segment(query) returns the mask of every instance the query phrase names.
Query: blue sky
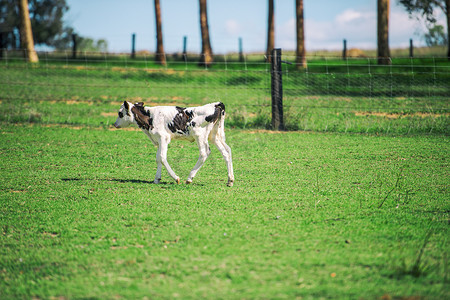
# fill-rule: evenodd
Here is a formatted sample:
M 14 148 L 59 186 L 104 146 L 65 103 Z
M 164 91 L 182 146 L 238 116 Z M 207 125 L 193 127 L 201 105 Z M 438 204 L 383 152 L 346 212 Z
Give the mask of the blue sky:
M 156 51 L 156 41 L 154 7 L 154 0 L 66 0 L 70 8 L 65 17 L 66 22 L 80 35 L 97 39 L 107 39 L 110 52 L 129 52 L 131 47 L 131 34 L 136 33 L 136 50 Z M 342 40 L 347 39 L 348 48 L 376 49 L 376 0 L 304 0 L 305 30 L 305 42 L 307 50 L 334 50 L 342 48 Z M 268 5 L 266 0 L 208 0 L 208 13 L 211 42 L 214 53 L 236 52 L 238 48 L 238 37 L 242 38 L 245 52 L 265 51 Z M 198 0 L 160 0 L 161 4 L 164 43 L 165 51 L 169 53 L 182 51 L 183 35 L 188 37 L 188 52 L 200 52 L 201 46 L 199 20 L 199 7 Z M 390 48 L 405 47 L 409 46 L 409 39 L 413 37 L 415 45 L 423 45 L 424 24 L 415 19 L 411 19 L 402 7 L 398 5 L 396 0 L 391 0 L 390 29 Z M 295 50 L 295 0 L 275 0 L 275 46 L 287 50 Z M 438 12 L 439 24 L 445 25 L 444 13 Z

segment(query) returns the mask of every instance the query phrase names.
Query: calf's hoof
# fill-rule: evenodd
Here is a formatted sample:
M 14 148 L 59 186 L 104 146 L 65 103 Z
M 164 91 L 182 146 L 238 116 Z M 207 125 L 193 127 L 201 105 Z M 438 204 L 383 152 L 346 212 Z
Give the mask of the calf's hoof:
M 177 184 L 180 184 L 180 178 L 177 178 L 176 181 Z
M 228 181 L 227 185 L 228 187 L 232 187 L 234 183 L 234 181 Z
M 186 184 L 191 184 L 192 182 L 192 180 L 188 179 L 187 181 L 186 179 Z

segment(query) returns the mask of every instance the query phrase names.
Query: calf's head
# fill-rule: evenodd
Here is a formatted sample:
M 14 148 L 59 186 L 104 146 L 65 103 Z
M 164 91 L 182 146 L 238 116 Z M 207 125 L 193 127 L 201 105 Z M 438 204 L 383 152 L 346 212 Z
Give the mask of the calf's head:
M 122 128 L 127 127 L 132 124 L 134 123 L 134 116 L 131 112 L 131 108 L 132 104 L 131 104 L 126 101 L 124 101 L 118 113 L 118 117 L 114 123 L 114 127 L 118 128 Z

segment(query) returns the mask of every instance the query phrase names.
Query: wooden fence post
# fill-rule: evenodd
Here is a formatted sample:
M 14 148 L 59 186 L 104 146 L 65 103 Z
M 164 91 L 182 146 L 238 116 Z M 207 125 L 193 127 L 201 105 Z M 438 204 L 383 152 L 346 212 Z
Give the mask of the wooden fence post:
M 272 49 L 271 70 L 271 84 L 272 106 L 272 128 L 275 130 L 284 130 L 283 111 L 283 106 L 282 101 L 283 95 L 282 82 L 281 49 Z

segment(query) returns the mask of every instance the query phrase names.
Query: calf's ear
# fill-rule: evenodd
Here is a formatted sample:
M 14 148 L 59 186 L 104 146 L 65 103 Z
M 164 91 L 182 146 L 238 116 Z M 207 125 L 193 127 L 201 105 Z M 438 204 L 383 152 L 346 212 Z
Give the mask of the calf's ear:
M 127 101 L 123 101 L 125 102 L 123 103 L 126 110 L 129 110 L 129 105 Z

